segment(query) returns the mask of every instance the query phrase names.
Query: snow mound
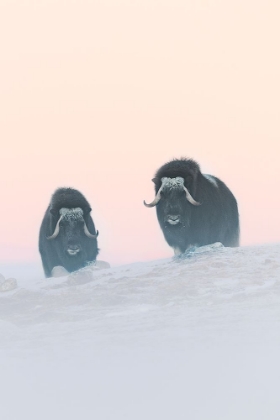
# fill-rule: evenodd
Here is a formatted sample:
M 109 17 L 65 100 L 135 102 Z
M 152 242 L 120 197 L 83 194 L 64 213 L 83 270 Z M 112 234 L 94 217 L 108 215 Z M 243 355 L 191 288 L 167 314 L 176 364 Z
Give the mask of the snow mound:
M 128 337 L 127 332 L 133 330 L 134 335 L 145 331 L 145 325 L 156 332 L 162 328 L 171 333 L 170 328 L 187 329 L 195 334 L 198 327 L 204 325 L 204 329 L 215 322 L 224 327 L 226 333 L 230 319 L 246 324 L 246 316 L 250 311 L 259 326 L 268 320 L 262 317 L 264 311 L 272 316 L 277 314 L 280 303 L 280 245 L 227 249 L 215 243 L 213 246 L 203 247 L 193 250 L 182 257 L 128 265 L 119 267 L 97 270 L 92 266 L 65 276 L 19 283 L 18 288 L 0 296 L 0 312 L 2 321 L 18 326 L 23 325 L 54 324 L 58 327 L 60 323 L 72 323 L 70 330 L 73 335 L 79 322 L 89 321 L 91 331 L 98 330 L 100 336 L 109 338 L 111 329 L 117 326 L 119 333 Z M 123 318 L 123 321 L 113 321 L 113 318 Z
M 24 417 L 20 416 L 11 399 L 7 398 L 3 410 L 16 418 L 41 419 L 125 419 L 214 419 L 278 419 L 280 404 L 278 396 L 279 379 L 280 321 L 280 244 L 238 248 L 224 248 L 219 243 L 191 250 L 182 257 L 133 264 L 99 270 L 89 267 L 74 273 L 49 279 L 18 277 L 18 287 L 0 295 L 0 312 L 2 385 L 9 395 L 15 395 L 25 407 Z M 38 405 L 26 402 L 32 393 Z

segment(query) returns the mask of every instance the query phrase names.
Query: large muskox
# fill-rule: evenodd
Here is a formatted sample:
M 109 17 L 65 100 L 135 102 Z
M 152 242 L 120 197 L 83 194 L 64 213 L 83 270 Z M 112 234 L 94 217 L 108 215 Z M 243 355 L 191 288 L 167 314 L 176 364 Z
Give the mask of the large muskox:
M 147 207 L 156 207 L 158 221 L 168 244 L 174 249 L 175 255 L 183 253 L 192 246 L 201 246 L 217 242 L 221 242 L 224 246 L 235 247 L 239 245 L 239 217 L 236 199 L 226 185 L 219 179 L 211 175 L 206 175 L 201 173 L 199 165 L 192 159 L 181 158 L 172 160 L 158 169 L 153 180 L 155 184 L 155 199 L 150 204 L 144 203 Z
M 41 226 L 39 236 L 39 249 L 45 274 L 49 278 L 52 274 L 52 269 L 56 266 L 62 266 L 69 272 L 75 271 L 95 261 L 98 254 L 97 237 L 99 232 L 95 230 L 94 223 L 90 214 L 91 208 L 85 197 L 77 190 L 70 188 L 59 188 L 54 193 L 44 216 Z

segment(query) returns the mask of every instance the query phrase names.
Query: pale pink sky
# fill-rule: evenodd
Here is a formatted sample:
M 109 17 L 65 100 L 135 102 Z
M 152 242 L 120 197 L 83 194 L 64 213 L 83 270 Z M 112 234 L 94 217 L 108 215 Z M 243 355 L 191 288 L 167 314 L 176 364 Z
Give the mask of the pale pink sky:
M 92 205 L 94 220 L 99 231 L 100 257 L 114 264 L 172 256 L 173 252 L 165 242 L 157 222 L 155 210 L 144 208 L 143 201 L 153 199 L 153 186 L 151 179 L 159 166 L 173 157 L 187 156 L 196 159 L 204 172 L 218 176 L 231 188 L 239 203 L 242 245 L 280 241 L 279 205 L 280 95 L 279 21 L 280 1 L 237 0 L 233 1 L 215 0 L 102 0 L 96 1 L 28 0 L 2 0 L 0 7 L 1 70 L 0 87 L 1 189 L 0 260 L 40 260 L 37 248 L 39 226 L 52 193 L 58 186 L 72 186 L 84 193 Z

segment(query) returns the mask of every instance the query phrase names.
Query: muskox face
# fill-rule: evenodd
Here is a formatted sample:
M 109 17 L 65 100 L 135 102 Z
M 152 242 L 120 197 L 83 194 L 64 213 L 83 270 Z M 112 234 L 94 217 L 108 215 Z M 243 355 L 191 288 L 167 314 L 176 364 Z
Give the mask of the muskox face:
M 60 240 L 63 246 L 64 252 L 68 254 L 69 256 L 74 257 L 78 255 L 82 250 L 82 246 L 83 236 L 85 237 L 83 230 L 83 224 L 84 226 L 83 220 L 66 220 L 63 218 L 60 223 L 60 230 L 59 232 Z
M 184 179 L 181 177 L 170 178 L 164 177 L 161 180 L 161 186 L 159 189 L 153 202 L 148 205 L 144 200 L 144 204 L 148 207 L 152 207 L 157 205 L 157 211 L 160 222 L 167 227 L 176 227 L 182 226 L 184 227 L 188 225 L 188 221 L 189 213 L 186 209 L 192 205 L 199 205 L 199 203 L 195 201 L 187 189 L 184 184 Z
M 98 235 L 98 230 L 96 235 L 91 234 L 88 229 L 84 217 L 83 212 L 81 208 L 72 208 L 74 209 L 60 208 L 59 213 L 60 217 L 56 224 L 55 229 L 52 235 L 48 239 L 54 241 L 54 246 L 59 247 L 60 251 L 66 255 L 71 258 L 77 258 L 82 257 L 82 255 L 86 253 L 86 249 L 89 241 L 96 239 Z
M 181 183 L 182 178 L 170 178 L 163 188 L 161 192 L 161 199 L 158 204 L 157 209 L 161 219 L 166 226 L 172 226 L 183 225 L 187 223 L 186 216 L 186 210 L 185 212 L 187 201 L 185 192 Z

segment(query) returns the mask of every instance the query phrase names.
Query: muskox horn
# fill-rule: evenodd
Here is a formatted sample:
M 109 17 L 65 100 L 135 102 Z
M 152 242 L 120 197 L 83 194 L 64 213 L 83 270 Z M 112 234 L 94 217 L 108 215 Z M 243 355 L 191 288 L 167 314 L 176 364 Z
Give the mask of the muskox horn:
M 146 207 L 153 207 L 160 201 L 161 197 L 161 191 L 164 185 L 165 184 L 162 184 L 156 195 L 154 200 L 149 204 L 146 203 L 145 200 L 143 202 Z
M 184 185 L 184 189 L 186 193 L 186 197 L 188 201 L 192 204 L 197 206 L 201 204 L 201 203 L 198 202 L 193 199 L 193 198 L 186 187 Z
M 59 224 L 63 216 L 64 215 L 61 215 L 55 227 L 55 229 L 52 235 L 46 238 L 50 240 L 51 239 L 53 239 L 57 237 L 59 233 Z
M 145 202 L 145 199 L 143 202 L 146 207 L 153 207 L 159 202 L 161 197 L 160 198 L 160 194 L 157 194 L 154 200 L 150 203 L 149 204 Z
M 96 239 L 99 233 L 97 229 L 95 236 L 94 234 L 93 236 L 89 231 L 87 227 L 85 221 L 84 223 L 84 233 L 85 233 L 87 237 L 94 239 Z

